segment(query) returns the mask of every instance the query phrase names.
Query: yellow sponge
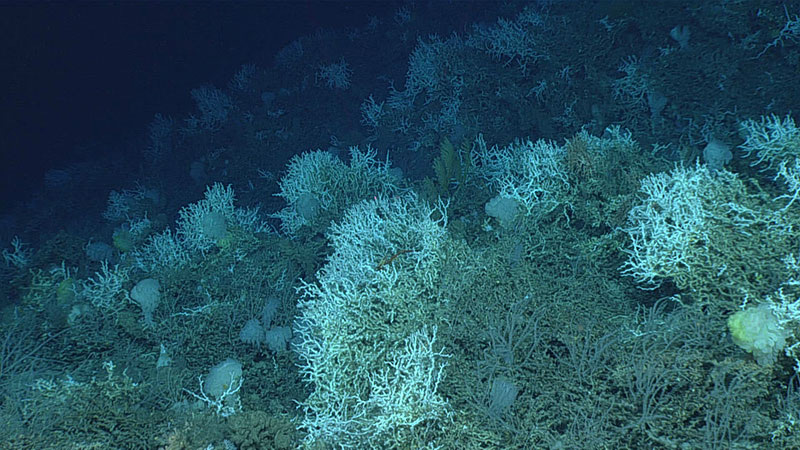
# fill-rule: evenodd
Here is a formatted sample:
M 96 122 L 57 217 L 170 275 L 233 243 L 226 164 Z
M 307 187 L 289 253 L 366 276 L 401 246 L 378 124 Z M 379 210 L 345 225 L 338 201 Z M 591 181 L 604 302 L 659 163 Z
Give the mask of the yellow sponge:
M 767 305 L 760 305 L 756 307 L 751 307 L 733 314 L 727 321 L 728 326 L 735 344 L 746 351 L 752 353 L 759 365 L 769 365 L 775 361 L 778 353 L 785 347 L 788 331 L 783 328 L 773 313 Z

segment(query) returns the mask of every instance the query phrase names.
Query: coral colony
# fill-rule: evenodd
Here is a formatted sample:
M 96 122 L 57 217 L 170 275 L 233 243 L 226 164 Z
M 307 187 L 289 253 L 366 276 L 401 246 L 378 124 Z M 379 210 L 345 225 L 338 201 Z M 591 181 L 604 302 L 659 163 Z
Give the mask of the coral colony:
M 336 17 L 305 33 L 249 43 L 249 61 L 218 61 L 230 81 L 187 86 L 183 111 L 176 106 L 131 126 L 138 138 L 112 146 L 104 156 L 48 168 L 38 189 L 2 211 L 0 377 L 3 448 L 320 449 L 409 449 L 800 448 L 800 138 L 797 82 L 800 71 L 800 2 L 712 1 L 697 2 L 384 2 L 339 24 Z M 349 4 L 294 3 L 255 7 L 262 14 L 344 10 Z M 242 5 L 224 3 L 210 9 L 229 13 Z

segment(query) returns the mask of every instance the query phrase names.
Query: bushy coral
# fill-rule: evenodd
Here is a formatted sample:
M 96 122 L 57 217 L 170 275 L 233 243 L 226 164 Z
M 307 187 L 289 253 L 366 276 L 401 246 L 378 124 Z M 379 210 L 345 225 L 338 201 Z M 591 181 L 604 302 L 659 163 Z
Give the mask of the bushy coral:
M 488 148 L 480 136 L 476 141 L 477 174 L 487 180 L 490 185 L 499 192 L 500 197 L 516 201 L 526 216 L 536 219 L 543 217 L 567 201 L 566 193 L 571 188 L 564 164 L 566 153 L 564 147 L 544 140 L 533 142 L 529 140 L 518 140 L 503 148 L 496 146 Z
M 235 197 L 232 187 L 216 183 L 212 186 L 208 187 L 202 200 L 191 204 L 183 208 L 179 212 L 180 218 L 177 223 L 177 233 L 181 240 L 189 249 L 203 251 L 209 250 L 221 239 L 225 237 L 228 227 L 235 218 L 234 211 L 234 203 Z
M 739 147 L 746 152 L 747 157 L 753 156 L 752 166 L 763 165 L 770 170 L 774 170 L 776 180 L 781 180 L 785 185 L 788 192 L 778 198 L 789 200 L 784 209 L 792 205 L 800 195 L 800 132 L 791 116 L 787 115 L 783 119 L 773 114 L 756 121 L 751 119 L 743 121 L 740 125 L 740 131 L 746 141 Z
M 235 193 L 231 186 L 224 186 L 218 182 L 207 188 L 203 199 L 184 207 L 180 210 L 175 233 L 168 228 L 160 233 L 153 235 L 140 247 L 133 252 L 133 261 L 138 268 L 146 272 L 152 272 L 163 268 L 173 269 L 182 267 L 188 263 L 194 255 L 204 253 L 214 248 L 230 245 L 231 241 L 238 236 L 237 230 L 252 233 L 269 231 L 269 226 L 259 219 L 258 209 L 234 207 Z
M 153 408 L 146 396 L 145 386 L 135 382 L 111 362 L 103 363 L 106 375 L 86 381 L 78 381 L 68 376 L 62 379 L 39 379 L 34 383 L 26 397 L 22 411 L 28 441 L 32 448 L 71 448 L 80 441 L 86 448 L 151 448 L 155 446 L 161 420 L 165 420 L 166 416 L 161 410 Z
M 503 60 L 505 65 L 516 62 L 524 74 L 528 73 L 535 62 L 541 59 L 549 59 L 548 45 L 546 21 L 546 16 L 538 13 L 532 9 L 525 9 L 513 20 L 498 18 L 497 24 L 479 30 L 483 45 L 486 51 L 493 57 Z
M 605 129 L 602 136 L 594 136 L 584 129 L 565 142 L 566 155 L 564 164 L 573 188 L 571 192 L 571 214 L 574 220 L 595 228 L 613 230 L 623 226 L 635 192 L 643 178 L 659 165 L 632 137 L 631 132 L 616 126 L 612 126 Z
M 318 81 L 324 81 L 330 89 L 332 88 L 344 90 L 349 88 L 352 70 L 345 60 L 341 59 L 339 62 L 326 65 L 320 65 L 316 76 Z
M 781 162 L 800 156 L 800 130 L 796 126 L 792 117 L 788 115 L 782 119 L 774 114 L 766 117 L 761 117 L 758 121 L 751 119 L 743 121 L 740 125 L 740 130 L 745 140 L 740 146 L 747 156 L 755 156 L 752 165 L 766 164 L 768 168 L 776 168 Z
M 191 259 L 191 254 L 180 238 L 173 233 L 169 227 L 160 233 L 155 234 L 149 237 L 145 243 L 134 251 L 132 255 L 135 266 L 139 269 L 147 273 L 151 273 L 164 269 L 179 269 L 186 265 Z
M 281 192 L 277 195 L 285 199 L 287 206 L 272 216 L 281 220 L 281 230 L 291 236 L 295 236 L 304 226 L 309 226 L 318 231 L 327 227 L 331 220 L 338 219 L 346 208 L 358 201 L 379 195 L 397 192 L 399 188 L 399 181 L 389 171 L 391 163 L 376 161 L 377 151 L 368 146 L 364 151 L 356 147 L 350 147 L 350 161 L 346 164 L 330 152 L 319 150 L 307 152 L 293 157 L 289 164 L 287 173 L 280 181 Z
M 84 300 L 101 309 L 115 312 L 121 310 L 129 301 L 128 291 L 126 288 L 130 278 L 130 268 L 118 265 L 112 267 L 104 261 L 101 266 L 101 270 L 92 277 L 82 281 L 80 287 L 77 291 L 79 299 Z
M 289 416 L 283 415 L 272 415 L 259 410 L 240 414 L 229 419 L 232 432 L 231 441 L 235 444 L 237 449 L 244 450 L 276 450 L 296 448 L 299 441 L 299 434 Z
M 187 132 L 196 132 L 202 130 L 214 131 L 220 128 L 228 119 L 235 106 L 230 96 L 223 91 L 212 86 L 202 86 L 191 90 L 191 96 L 195 101 L 200 114 L 200 117 L 190 116 L 187 120 Z
M 443 207 L 432 208 L 411 195 L 388 199 L 383 196 L 356 204 L 348 210 L 341 222 L 332 226 L 329 235 L 334 251 L 328 262 L 318 273 L 318 282 L 303 285 L 296 331 L 299 341 L 296 347 L 301 361 L 299 369 L 314 391 L 302 404 L 305 416 L 300 427 L 307 433 L 306 443 L 325 442 L 336 446 L 366 448 L 408 444 L 421 435 L 433 440 L 449 412 L 446 402 L 436 391 L 443 374 L 445 354 L 436 340 L 435 326 L 439 319 L 435 303 L 425 300 L 434 296 L 442 250 L 446 237 L 444 226 L 446 219 Z
M 763 296 L 776 286 L 776 274 L 781 272 L 780 258 L 793 238 L 792 228 L 785 217 L 776 211 L 775 204 L 758 193 L 751 193 L 737 175 L 724 170 L 712 172 L 705 166 L 699 164 L 692 168 L 678 167 L 669 172 L 651 175 L 642 180 L 640 191 L 641 199 L 630 211 L 627 225 L 623 230 L 630 240 L 627 260 L 621 269 L 623 273 L 634 278 L 646 288 L 655 289 L 666 279 L 672 280 L 679 289 L 691 291 L 696 297 L 705 301 L 733 300 L 747 293 Z

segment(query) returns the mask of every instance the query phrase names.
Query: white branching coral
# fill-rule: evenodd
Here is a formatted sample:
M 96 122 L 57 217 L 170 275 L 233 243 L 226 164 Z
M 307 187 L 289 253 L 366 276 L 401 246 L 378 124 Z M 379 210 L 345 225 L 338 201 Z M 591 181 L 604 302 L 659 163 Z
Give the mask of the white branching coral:
M 641 283 L 652 288 L 658 287 L 662 280 L 690 267 L 690 257 L 689 248 L 699 241 L 708 240 L 708 223 L 714 216 L 709 204 L 716 202 L 716 188 L 722 181 L 710 173 L 707 167 L 699 165 L 693 168 L 678 167 L 670 172 L 651 175 L 642 180 L 640 191 L 642 200 L 629 211 L 627 227 L 622 230 L 630 237 L 631 246 L 626 251 L 629 257 L 623 266 L 622 273 L 631 276 Z M 735 175 L 721 171 L 718 175 L 729 178 Z
M 490 183 L 492 187 L 498 191 L 501 198 L 510 199 L 517 202 L 526 216 L 535 218 L 545 216 L 567 200 L 565 196 L 570 187 L 568 176 L 564 166 L 565 148 L 549 141 L 541 140 L 534 142 L 529 140 L 517 141 L 503 148 L 496 146 L 488 148 L 480 136 L 476 141 L 476 165 L 478 174 Z
M 358 203 L 348 210 L 341 222 L 332 226 L 329 232 L 333 253 L 318 274 L 318 282 L 305 284 L 300 288 L 301 298 L 298 303 L 300 314 L 295 326 L 300 372 L 314 390 L 302 404 L 304 415 L 300 427 L 307 432 L 306 443 L 310 445 L 324 443 L 343 448 L 370 448 L 375 441 L 392 448 L 401 443 L 408 444 L 415 434 L 431 442 L 450 412 L 447 402 L 438 391 L 448 356 L 436 338 L 435 312 L 421 300 L 435 291 L 446 232 L 446 214 L 444 204 L 432 208 L 412 194 L 393 198 L 380 197 Z
M 765 164 L 767 168 L 774 168 L 787 159 L 800 156 L 800 131 L 796 126 L 794 120 L 788 115 L 782 119 L 774 114 L 763 118 L 758 121 L 751 119 L 746 120 L 740 124 L 740 129 L 745 141 L 740 147 L 744 151 L 746 157 L 754 156 L 754 161 L 750 164 L 753 166 Z
M 368 146 L 364 150 L 354 147 L 350 147 L 350 162 L 345 163 L 330 152 L 321 150 L 311 151 L 293 157 L 289 163 L 286 175 L 279 181 L 280 191 L 277 195 L 285 199 L 287 206 L 272 216 L 281 220 L 281 230 L 292 237 L 303 227 L 324 219 L 326 226 L 343 212 L 345 208 L 363 199 L 370 198 L 383 193 L 393 193 L 398 191 L 398 180 L 389 172 L 390 166 L 389 162 L 377 161 L 377 151 Z

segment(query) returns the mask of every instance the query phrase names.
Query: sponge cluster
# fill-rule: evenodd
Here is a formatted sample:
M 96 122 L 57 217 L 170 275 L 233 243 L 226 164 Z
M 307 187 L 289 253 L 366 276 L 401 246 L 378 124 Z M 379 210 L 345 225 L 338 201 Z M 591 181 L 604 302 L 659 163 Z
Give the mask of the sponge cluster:
M 760 305 L 737 312 L 728 319 L 728 326 L 735 344 L 744 350 L 752 353 L 759 365 L 770 365 L 775 362 L 778 354 L 785 346 L 789 331 L 783 328 L 777 318 L 768 305 Z

